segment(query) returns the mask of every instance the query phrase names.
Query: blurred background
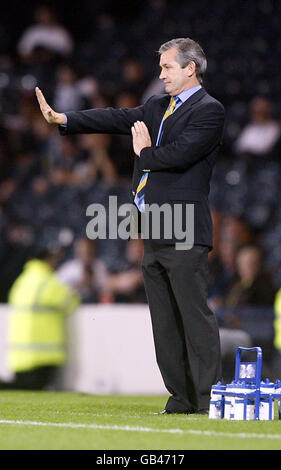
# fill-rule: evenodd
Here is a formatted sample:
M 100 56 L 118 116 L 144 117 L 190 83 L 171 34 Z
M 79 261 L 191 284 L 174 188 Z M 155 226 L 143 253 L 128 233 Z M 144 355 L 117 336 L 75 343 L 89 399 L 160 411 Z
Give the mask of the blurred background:
M 0 303 L 7 304 L 10 290 L 26 262 L 42 249 L 62 249 L 62 255 L 56 269 L 57 277 L 80 296 L 81 304 L 134 305 L 147 307 L 140 268 L 142 241 L 104 240 L 91 241 L 86 238 L 86 209 L 92 202 L 99 202 L 107 206 L 109 195 L 117 195 L 119 204 L 130 202 L 130 183 L 133 161 L 133 151 L 130 136 L 80 135 L 61 138 L 56 127 L 47 125 L 40 113 L 34 93 L 35 85 L 40 87 L 50 105 L 59 112 L 97 107 L 136 107 L 153 95 L 164 91 L 160 79 L 157 51 L 162 43 L 174 37 L 190 37 L 201 44 L 209 61 L 204 83 L 207 91 L 223 103 L 226 109 L 226 123 L 222 150 L 214 170 L 211 186 L 210 199 L 214 228 L 214 248 L 209 256 L 210 268 L 209 302 L 219 321 L 224 358 L 225 376 L 228 372 L 228 357 L 238 345 L 263 347 L 266 373 L 280 379 L 279 353 L 281 346 L 281 297 L 281 258 L 280 61 L 281 43 L 280 39 L 281 3 L 274 0 L 185 1 L 149 0 L 126 2 L 80 0 L 72 4 L 63 0 L 58 2 L 9 2 L 1 12 L 0 29 Z

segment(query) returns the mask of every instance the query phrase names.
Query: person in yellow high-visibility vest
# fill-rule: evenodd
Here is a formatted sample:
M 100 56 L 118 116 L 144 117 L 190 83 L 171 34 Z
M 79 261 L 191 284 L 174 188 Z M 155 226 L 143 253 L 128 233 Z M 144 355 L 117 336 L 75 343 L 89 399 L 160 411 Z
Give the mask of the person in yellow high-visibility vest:
M 59 251 L 46 250 L 25 264 L 23 271 L 13 284 L 9 294 L 8 301 L 11 307 L 8 329 L 8 351 L 7 358 L 8 366 L 15 374 L 15 380 L 9 383 L 1 382 L 0 389 L 43 389 L 53 381 L 60 366 L 64 365 L 66 357 L 65 315 L 74 311 L 80 302 L 79 296 L 68 286 L 63 284 L 56 276 L 55 271 L 61 255 Z
M 274 303 L 274 310 L 275 314 L 274 325 L 274 345 L 277 350 L 281 353 L 281 287 L 277 292 Z

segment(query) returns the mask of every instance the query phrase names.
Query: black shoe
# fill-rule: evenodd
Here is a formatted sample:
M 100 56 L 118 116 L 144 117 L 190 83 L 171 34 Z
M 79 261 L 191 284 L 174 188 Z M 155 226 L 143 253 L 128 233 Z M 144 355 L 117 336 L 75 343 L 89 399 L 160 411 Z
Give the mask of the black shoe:
M 172 413 L 168 410 L 164 409 L 164 410 L 160 412 L 156 412 L 152 413 L 155 415 L 159 415 L 170 414 Z
M 195 414 L 206 415 L 210 414 L 209 413 L 209 409 L 203 409 L 195 411 Z
M 177 411 L 172 411 L 165 409 L 164 410 L 160 412 L 152 413 L 155 415 L 174 414 L 191 414 L 195 412 L 193 411 L 185 411 L 181 412 Z

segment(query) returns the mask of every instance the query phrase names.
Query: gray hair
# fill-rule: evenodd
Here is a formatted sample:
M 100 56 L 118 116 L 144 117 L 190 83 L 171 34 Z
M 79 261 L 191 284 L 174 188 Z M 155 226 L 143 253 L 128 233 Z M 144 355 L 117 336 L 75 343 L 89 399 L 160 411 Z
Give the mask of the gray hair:
M 177 57 L 177 61 L 180 65 L 183 68 L 187 66 L 189 62 L 194 61 L 196 68 L 196 76 L 198 80 L 202 85 L 203 81 L 203 76 L 207 68 L 207 60 L 203 50 L 199 44 L 193 40 L 189 38 L 176 38 L 178 39 L 173 39 L 161 45 L 158 52 L 160 56 L 164 52 L 176 46 L 178 50 Z

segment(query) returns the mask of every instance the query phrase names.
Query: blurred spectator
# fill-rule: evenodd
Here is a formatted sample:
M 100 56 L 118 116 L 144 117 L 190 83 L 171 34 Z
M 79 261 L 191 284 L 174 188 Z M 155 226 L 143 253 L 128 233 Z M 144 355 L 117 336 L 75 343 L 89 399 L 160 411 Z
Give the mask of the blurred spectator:
M 222 217 L 213 214 L 214 228 L 214 253 L 211 252 L 209 258 L 209 303 L 212 309 L 215 310 L 223 304 L 223 297 L 226 290 L 236 276 L 236 255 L 238 247 L 244 243 L 251 242 L 253 241 L 253 235 L 251 231 L 244 220 L 238 217 L 232 216 L 222 218 Z
M 25 264 L 23 271 L 12 286 L 9 296 L 9 303 L 11 307 L 11 313 L 9 319 L 8 346 L 8 367 L 16 374 L 12 383 L 0 382 L 0 389 L 26 389 L 39 390 L 54 384 L 58 370 L 66 362 L 65 340 L 65 315 L 74 311 L 79 303 L 79 296 L 71 289 L 59 281 L 54 273 L 61 256 L 61 251 L 54 248 L 40 250 L 36 256 Z
M 250 104 L 250 121 L 243 129 L 235 143 L 235 149 L 238 154 L 246 155 L 252 159 L 252 165 L 255 166 L 258 162 L 258 157 L 263 157 L 267 158 L 271 157 L 280 157 L 278 150 L 280 151 L 280 146 L 281 130 L 280 123 L 272 118 L 272 104 L 269 99 L 262 97 L 255 97 Z
M 126 91 L 121 91 L 123 92 L 118 93 L 115 99 L 115 107 L 118 108 L 132 108 L 136 107 L 140 104 L 138 98 L 136 94 L 126 89 Z
M 43 4 L 36 8 L 35 13 L 35 24 L 29 27 L 25 30 L 18 43 L 18 52 L 20 56 L 26 59 L 30 58 L 36 48 L 42 48 L 63 55 L 69 55 L 73 49 L 73 41 L 70 33 L 58 21 L 55 11 L 48 6 Z
M 79 90 L 77 86 L 77 77 L 74 68 L 67 64 L 60 64 L 57 69 L 57 75 L 56 84 L 54 92 L 54 96 L 53 105 L 56 110 L 57 108 L 59 112 L 64 112 L 70 110 L 78 110 L 82 108 L 83 101 Z
M 156 78 L 152 80 L 144 91 L 142 97 L 141 96 L 141 101 L 142 105 L 144 103 L 151 97 L 158 94 L 165 93 L 165 89 L 163 81 L 158 78 Z
M 75 241 L 74 246 L 74 258 L 64 262 L 57 270 L 57 275 L 61 281 L 72 287 L 80 296 L 83 303 L 94 302 L 104 302 L 110 300 L 107 284 L 107 271 L 103 262 L 97 258 L 96 247 L 95 243 L 87 238 L 80 238 Z
M 29 125 L 29 132 L 33 142 L 34 150 L 36 157 L 41 162 L 43 172 L 48 170 L 48 161 L 49 157 L 52 152 L 54 137 L 55 136 L 57 137 L 56 129 L 46 125 L 46 121 L 41 121 L 43 120 L 39 118 L 38 109 L 32 114 Z
M 18 154 L 14 162 L 14 167 L 11 173 L 11 175 L 17 183 L 18 188 L 21 188 L 29 186 L 32 180 L 40 171 L 40 163 L 31 152 L 24 151 L 24 150 Z
M 2 221 L 3 225 L 2 230 L 2 237 L 1 241 L 2 249 L 0 253 L 1 281 L 0 288 L 0 298 L 1 302 L 7 302 L 8 292 L 15 280 L 22 270 L 24 264 L 30 256 L 33 250 L 34 244 L 34 239 L 33 228 L 28 224 L 22 224 L 18 219 L 12 220 L 11 216 L 10 221 L 6 214 L 2 215 Z
M 137 96 L 139 101 L 140 101 L 146 87 L 146 83 L 147 83 L 144 69 L 144 65 L 140 61 L 133 57 L 129 57 L 125 62 L 123 66 L 121 87 L 128 92 L 132 93 Z
M 82 157 L 82 152 L 78 145 L 76 136 L 69 136 L 65 139 L 60 139 L 56 137 L 56 138 L 52 140 L 51 146 L 48 150 L 48 164 L 50 169 L 57 169 L 57 168 L 66 170 L 72 173 L 76 165 Z
M 272 375 L 272 363 L 274 356 L 272 317 L 273 307 L 276 291 L 270 275 L 264 270 L 264 262 L 261 249 L 257 245 L 247 244 L 237 249 L 236 258 L 237 275 L 225 292 L 223 305 L 220 309 L 216 310 L 216 315 L 220 326 L 220 330 L 222 345 L 225 349 L 225 343 L 234 345 L 231 358 L 231 348 L 229 348 L 226 357 L 223 356 L 223 366 L 225 370 L 229 369 L 228 361 L 234 358 L 235 351 L 239 346 L 246 347 L 250 347 L 252 343 L 256 343 L 262 348 L 264 361 L 263 368 L 263 373 L 266 377 Z M 247 336 L 249 344 L 247 346 Z M 235 345 L 235 336 L 237 341 Z
M 118 180 L 128 184 L 130 183 L 131 177 L 133 171 L 134 159 L 134 153 L 132 145 L 132 141 L 131 136 L 123 135 L 118 136 L 112 136 L 111 143 L 109 148 L 109 152 L 116 168 L 118 175 Z M 116 108 L 133 108 L 139 106 L 139 101 L 137 96 L 133 93 L 128 91 L 126 92 L 122 92 L 118 93 L 114 101 Z
M 274 345 L 279 353 L 280 356 L 279 361 L 279 367 L 281 364 L 281 286 L 277 293 L 274 302 L 274 307 L 275 315 L 274 326 L 275 334 L 274 341 Z
M 111 272 L 108 277 L 107 284 L 110 291 L 113 295 L 114 302 L 147 303 L 146 295 L 145 293 L 141 268 L 141 261 L 143 254 L 143 241 L 140 239 L 130 239 L 127 244 L 126 249 L 127 266 L 120 272 L 115 273 Z
M 233 308 L 241 306 L 273 306 L 276 292 L 271 276 L 264 270 L 264 262 L 261 250 L 258 246 L 252 245 L 246 245 L 239 248 L 236 254 L 237 280 L 233 281 L 226 291 L 224 297 L 224 306 L 227 308 Z
M 15 193 L 18 186 L 16 179 L 12 178 L 7 178 L 1 183 L 0 188 L 0 203 L 3 204 L 7 203 L 10 199 L 13 194 Z
M 79 137 L 80 147 L 88 153 L 88 158 L 85 160 L 77 164 L 73 170 L 73 183 L 79 185 L 88 185 L 97 179 L 101 179 L 110 186 L 114 186 L 118 182 L 116 167 L 113 161 L 109 154 L 109 148 L 111 141 L 110 136 L 105 134 L 86 134 Z
M 65 112 L 71 110 L 75 110 L 84 109 L 89 107 L 89 101 L 97 97 L 99 89 L 99 85 L 97 81 L 94 77 L 90 76 L 79 77 L 78 73 L 75 66 L 66 62 L 61 62 L 56 69 L 56 83 L 54 89 L 53 107 L 61 112 Z

